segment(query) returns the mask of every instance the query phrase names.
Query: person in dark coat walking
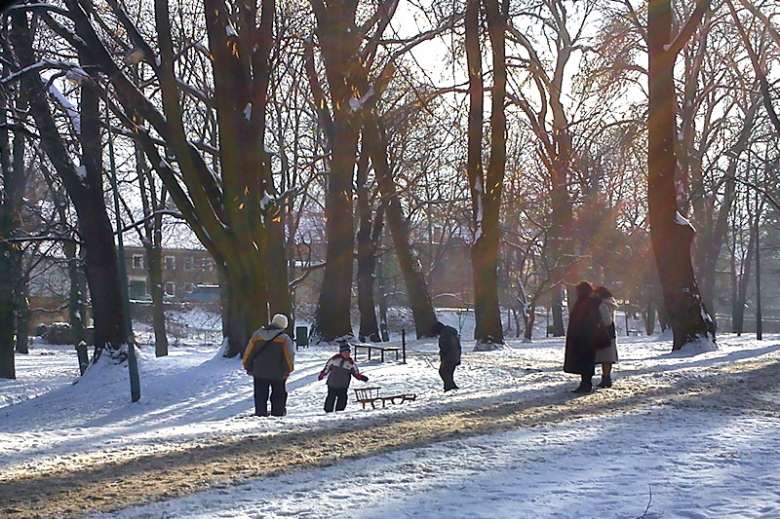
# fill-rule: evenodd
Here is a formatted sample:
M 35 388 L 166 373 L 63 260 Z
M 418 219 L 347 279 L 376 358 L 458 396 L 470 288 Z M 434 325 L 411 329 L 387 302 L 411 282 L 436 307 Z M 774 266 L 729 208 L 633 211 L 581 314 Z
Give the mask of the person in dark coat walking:
M 461 362 L 461 346 L 458 332 L 452 327 L 437 321 L 434 325 L 432 330 L 434 334 L 439 336 L 438 345 L 439 345 L 440 361 L 439 373 L 444 385 L 444 392 L 459 388 L 454 381 L 454 373 L 455 369 Z
M 270 388 L 271 416 L 284 416 L 286 412 L 287 392 L 285 382 L 294 368 L 295 349 L 292 339 L 284 332 L 289 322 L 284 314 L 276 314 L 269 325 L 254 332 L 244 353 L 243 365 L 248 374 L 252 375 L 254 380 L 254 390 L 255 416 L 269 416 L 267 408 Z
M 324 408 L 326 413 L 333 412 L 335 403 L 335 411 L 341 411 L 345 409 L 348 401 L 348 390 L 352 376 L 364 382 L 369 381 L 368 377 L 360 373 L 356 364 L 350 355 L 351 351 L 349 344 L 346 341 L 340 342 L 339 353 L 330 358 L 319 375 L 318 380 L 328 377 L 327 381 L 328 393 L 325 401 Z
M 580 385 L 572 392 L 579 393 L 587 393 L 593 390 L 592 380 L 595 370 L 595 341 L 601 319 L 599 308 L 602 299 L 594 295 L 592 286 L 587 281 L 582 281 L 576 286 L 577 298 L 570 315 L 567 329 L 564 365 L 564 372 L 581 375 Z

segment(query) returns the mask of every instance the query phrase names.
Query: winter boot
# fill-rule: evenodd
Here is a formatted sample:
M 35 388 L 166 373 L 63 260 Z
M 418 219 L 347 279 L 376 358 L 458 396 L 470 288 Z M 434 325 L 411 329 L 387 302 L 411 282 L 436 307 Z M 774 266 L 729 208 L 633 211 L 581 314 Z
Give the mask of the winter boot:
M 612 381 L 610 376 L 602 376 L 601 382 L 598 385 L 599 388 L 611 388 L 612 386 Z
M 580 384 L 576 389 L 572 390 L 573 393 L 589 393 L 592 391 L 593 387 L 592 382 L 589 380 L 583 380 Z

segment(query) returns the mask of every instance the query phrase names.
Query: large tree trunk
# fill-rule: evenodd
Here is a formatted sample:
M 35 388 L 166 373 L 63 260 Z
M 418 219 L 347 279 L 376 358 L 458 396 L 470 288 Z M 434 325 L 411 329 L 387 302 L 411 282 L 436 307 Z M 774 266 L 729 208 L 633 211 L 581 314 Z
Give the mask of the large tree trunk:
M 328 342 L 353 335 L 350 318 L 352 274 L 354 252 L 353 195 L 353 179 L 360 123 L 352 107 L 353 99 L 358 99 L 368 92 L 358 92 L 366 84 L 367 72 L 359 59 L 361 37 L 355 22 L 357 2 L 350 0 L 334 0 L 326 4 L 318 2 L 312 2 L 317 24 L 316 32 L 324 61 L 329 88 L 332 120 L 321 115 L 322 122 L 326 130 L 328 151 L 330 155 L 325 209 L 327 242 L 326 255 L 326 265 L 312 330 L 313 342 Z
M 672 20 L 670 0 L 649 0 L 648 24 L 649 82 L 648 154 L 649 158 L 648 193 L 649 217 L 652 243 L 667 312 L 670 318 L 674 338 L 672 350 L 678 350 L 687 344 L 702 341 L 715 343 L 714 323 L 704 305 L 695 280 L 691 260 L 691 244 L 695 231 L 678 213 L 675 175 L 677 162 L 674 144 L 676 102 L 673 73 L 676 51 L 670 48 Z
M 353 335 L 350 318 L 354 238 L 352 204 L 352 177 L 358 134 L 352 127 L 347 114 L 341 114 L 337 112 L 334 121 L 334 131 L 325 207 L 327 243 L 326 252 L 326 265 L 312 329 L 313 342 L 330 342 Z
M 506 118 L 505 114 L 506 82 L 505 35 L 507 14 L 501 10 L 508 7 L 508 3 L 491 0 L 484 0 L 487 25 L 492 50 L 493 86 L 491 95 L 490 142 L 490 156 L 485 177 L 484 208 L 484 218 L 482 222 L 482 240 L 478 239 L 472 251 L 472 263 L 475 273 L 479 272 L 479 283 L 475 274 L 475 307 L 476 321 L 475 338 L 479 341 L 492 337 L 494 343 L 503 343 L 503 332 L 498 292 L 498 259 L 501 233 L 500 218 L 500 211 L 506 162 Z
M 23 309 L 19 307 L 26 284 L 22 279 L 22 250 L 21 243 L 10 242 L 5 239 L 17 237 L 21 226 L 21 211 L 23 204 L 25 181 L 23 142 L 22 134 L 15 134 L 12 145 L 7 128 L 2 128 L 0 132 L 0 173 L 2 177 L 2 188 L 0 192 L 0 251 L 0 378 L 15 379 L 15 365 L 14 352 L 21 342 L 18 332 L 16 342 L 14 341 L 15 331 L 20 332 L 21 319 L 17 319 Z M 4 96 L 0 104 L 0 123 L 4 126 L 8 123 L 6 115 L 8 98 Z M 16 106 L 24 109 L 21 99 Z M 24 329 L 24 338 L 28 334 Z
M 210 46 L 215 55 L 214 67 L 215 93 L 219 129 L 220 161 L 223 176 L 225 220 L 230 223 L 230 236 L 233 240 L 233 251 L 220 246 L 220 255 L 225 264 L 230 297 L 228 304 L 228 356 L 244 350 L 253 331 L 269 322 L 269 312 L 289 314 L 289 293 L 284 250 L 284 231 L 274 204 L 269 207 L 260 201 L 265 197 L 277 195 L 270 170 L 270 159 L 265 147 L 266 113 L 270 75 L 270 56 L 273 40 L 275 1 L 263 0 L 260 6 L 260 26 L 255 23 L 258 15 L 256 4 L 248 4 L 247 9 L 241 9 L 238 18 L 240 35 L 226 34 L 225 27 L 231 24 L 231 15 L 221 1 L 206 0 L 206 17 Z M 158 24 L 164 21 L 158 16 Z
M 14 349 L 14 301 L 13 278 L 10 261 L 6 259 L 9 255 L 10 243 L 0 243 L 0 378 L 16 379 Z M 5 229 L 6 221 L 5 200 L 1 200 L 0 205 L 0 228 Z
M 482 130 L 484 93 L 479 35 L 479 0 L 470 0 L 467 4 L 465 23 L 466 33 L 466 50 L 469 74 L 469 91 L 470 105 L 468 127 L 468 149 L 467 170 L 472 201 L 472 219 L 475 235 L 471 250 L 476 327 L 474 336 L 478 343 L 503 343 L 503 334 L 498 297 L 498 281 L 499 213 L 506 153 L 505 147 L 506 131 L 504 104 L 506 79 L 504 59 L 504 36 L 505 24 L 497 2 L 485 1 L 488 28 L 492 49 L 494 80 L 491 111 L 491 138 L 490 155 L 487 173 L 483 173 L 481 148 L 483 134 Z
M 15 352 L 25 354 L 29 353 L 29 328 L 31 317 L 31 311 L 29 305 L 29 276 L 24 273 L 24 256 L 22 244 L 18 243 L 13 249 L 11 254 L 14 272 L 12 279 L 16 281 L 15 285 L 16 315 L 16 339 Z M 14 218 L 18 221 L 19 227 L 23 227 L 22 216 L 22 210 L 24 206 L 24 197 L 27 181 L 27 172 L 25 162 L 26 153 L 25 138 L 23 132 L 16 132 L 14 136 L 12 147 L 13 157 L 12 171 L 9 175 L 5 188 L 8 192 L 10 205 L 15 214 Z M 26 95 L 20 91 L 16 104 L 17 113 L 21 113 L 27 110 Z M 18 228 L 7 236 L 12 236 L 22 230 Z
M 357 200 L 359 219 L 359 226 L 357 236 L 357 257 L 358 269 L 357 273 L 358 305 L 360 313 L 360 323 L 358 337 L 360 341 L 364 342 L 368 340 L 374 342 L 381 341 L 376 313 L 374 294 L 375 271 L 376 267 L 377 241 L 381 235 L 384 216 L 384 205 L 380 204 L 377 210 L 376 220 L 372 220 L 372 211 L 370 195 L 368 187 L 368 151 L 364 148 L 358 163 L 357 194 Z
M 388 226 L 391 232 L 394 248 L 404 280 L 415 325 L 416 336 L 419 338 L 431 336 L 433 326 L 437 320 L 425 277 L 419 260 L 419 256 L 412 243 L 408 220 L 405 216 L 387 158 L 387 138 L 374 112 L 367 114 L 364 128 L 365 136 L 382 194 L 385 201 Z
M 14 310 L 15 294 L 14 256 L 16 255 L 18 246 L 6 240 L 0 240 L 0 378 L 15 379 L 14 335 L 15 327 L 15 314 Z M 12 174 L 7 151 L 11 148 L 8 144 L 8 135 L 6 130 L 1 130 L 0 135 L 0 163 L 2 167 L 3 183 L 5 189 L 0 190 L 0 236 L 13 236 L 20 225 L 16 217 L 19 213 L 14 209 L 9 187 L 9 182 Z M 2 111 L 0 122 L 5 122 L 4 109 Z
M 242 352 L 247 345 L 253 332 L 269 322 L 268 307 L 267 302 L 268 298 L 263 270 L 259 268 L 240 270 L 232 267 L 225 272 L 226 283 L 229 288 L 228 307 L 226 313 L 226 334 L 229 341 L 228 356 L 234 356 Z

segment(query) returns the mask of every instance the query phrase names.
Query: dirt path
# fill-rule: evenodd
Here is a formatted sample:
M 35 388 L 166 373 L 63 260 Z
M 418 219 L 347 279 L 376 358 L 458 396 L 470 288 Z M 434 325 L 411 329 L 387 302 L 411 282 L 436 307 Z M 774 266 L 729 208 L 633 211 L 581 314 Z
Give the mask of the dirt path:
M 521 401 L 496 404 L 477 409 L 453 408 L 437 412 L 422 409 L 391 417 L 383 416 L 356 431 L 346 425 L 303 432 L 237 437 L 216 437 L 204 446 L 183 444 L 170 451 L 148 456 L 109 460 L 92 457 L 75 469 L 47 470 L 25 475 L 0 476 L 0 516 L 10 519 L 35 518 L 77 518 L 92 512 L 108 512 L 212 489 L 229 487 L 251 480 L 333 464 L 333 450 L 351 453 L 343 459 L 364 458 L 391 451 L 421 447 L 448 440 L 535 426 L 556 424 L 601 415 L 616 414 L 665 405 L 719 410 L 726 413 L 758 413 L 780 419 L 778 392 L 780 385 L 780 364 L 772 360 L 757 360 L 698 370 L 692 374 L 675 378 L 650 374 L 621 378 L 619 387 L 577 397 L 557 387 L 540 396 Z

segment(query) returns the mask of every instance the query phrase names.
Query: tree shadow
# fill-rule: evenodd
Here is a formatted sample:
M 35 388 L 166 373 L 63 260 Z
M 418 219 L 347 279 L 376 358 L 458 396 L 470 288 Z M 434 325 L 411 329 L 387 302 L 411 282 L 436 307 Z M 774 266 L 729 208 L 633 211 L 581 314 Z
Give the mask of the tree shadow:
M 26 512 L 71 517 L 84 515 L 84 508 L 104 511 L 124 508 L 163 498 L 177 497 L 205 490 L 217 483 L 234 485 L 246 481 L 294 471 L 329 465 L 347 459 L 360 459 L 400 450 L 424 447 L 443 441 L 504 432 L 540 425 L 556 425 L 564 422 L 603 414 L 632 412 L 645 406 L 655 407 L 665 403 L 702 405 L 722 393 L 735 391 L 733 385 L 723 383 L 724 373 L 712 372 L 690 379 L 680 379 L 665 387 L 653 387 L 627 394 L 617 391 L 605 392 L 589 401 L 563 391 L 562 383 L 541 394 L 538 389 L 525 389 L 509 393 L 515 400 L 496 403 L 489 397 L 470 399 L 467 404 L 440 409 L 418 408 L 401 414 L 381 415 L 356 428 L 355 423 L 345 422 L 314 430 L 281 431 L 272 436 L 254 434 L 236 438 L 224 437 L 215 443 L 97 465 L 71 472 L 63 471 L 4 482 L 0 490 L 0 501 L 5 503 L 6 511 L 26 508 Z M 780 362 L 773 362 L 757 368 L 732 374 L 740 380 L 741 387 L 774 392 L 780 385 Z M 107 503 L 91 501 L 88 496 L 101 493 L 109 482 L 118 498 Z M 142 496 L 122 489 L 138 480 L 155 480 L 145 486 Z M 180 483 L 184 473 L 190 481 L 185 487 Z M 72 510 L 74 499 L 78 501 L 78 512 Z M 333 458 L 333 452 L 344 453 L 338 459 Z M 10 512 L 8 518 L 23 517 Z M 741 409 L 733 408 L 734 414 L 740 413 Z

